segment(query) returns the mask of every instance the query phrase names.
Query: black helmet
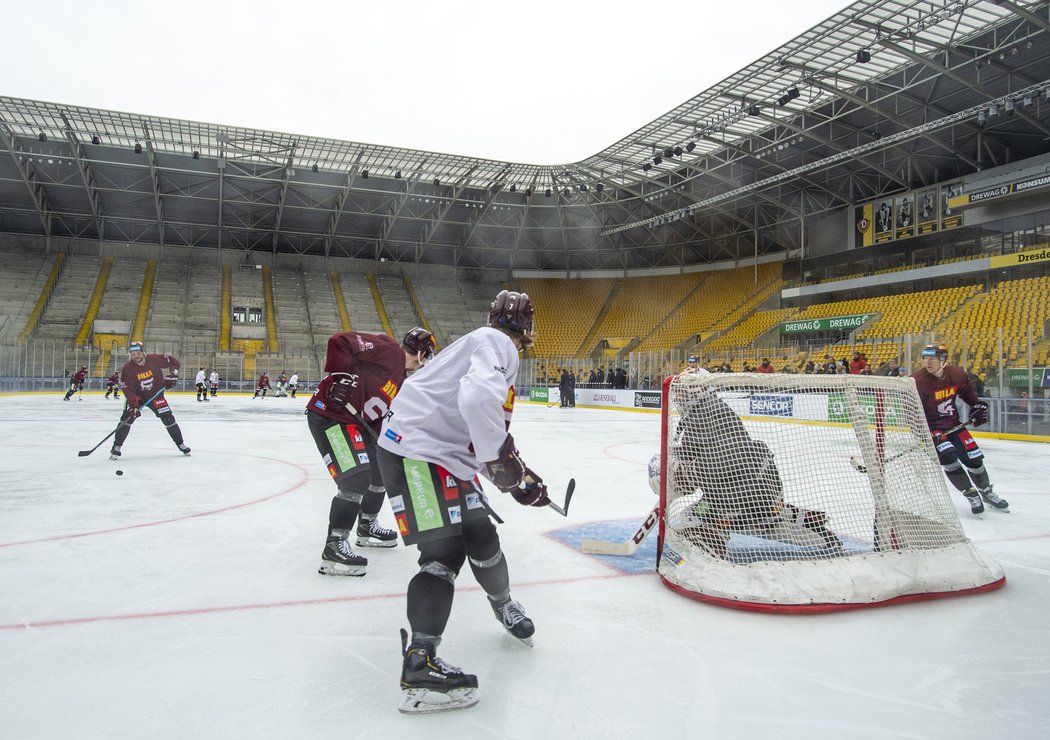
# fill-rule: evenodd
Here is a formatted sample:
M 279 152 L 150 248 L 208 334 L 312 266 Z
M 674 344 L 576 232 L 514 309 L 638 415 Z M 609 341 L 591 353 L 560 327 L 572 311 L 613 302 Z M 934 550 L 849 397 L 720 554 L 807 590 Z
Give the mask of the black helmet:
M 949 353 L 948 348 L 943 344 L 939 343 L 935 343 L 924 346 L 921 355 L 924 358 L 931 357 L 935 357 L 939 359 L 944 363 L 947 363 Z
M 404 337 L 401 343 L 404 349 L 415 355 L 422 353 L 422 360 L 424 363 L 432 357 L 436 348 L 436 343 L 431 332 L 418 326 L 411 329 Z
M 502 290 L 491 304 L 488 321 L 488 326 L 495 328 L 522 332 L 526 334 L 532 333 L 534 322 L 534 311 L 533 306 L 527 294 L 504 290 Z

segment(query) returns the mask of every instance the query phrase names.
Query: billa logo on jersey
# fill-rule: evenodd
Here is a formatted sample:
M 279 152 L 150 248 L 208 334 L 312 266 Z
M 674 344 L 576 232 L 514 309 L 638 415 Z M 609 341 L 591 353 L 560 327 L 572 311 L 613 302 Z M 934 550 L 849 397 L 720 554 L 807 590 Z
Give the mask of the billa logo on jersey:
M 136 374 L 136 379 L 140 381 L 153 377 L 153 374 L 151 370 L 147 370 Z
M 515 398 L 515 389 L 512 385 L 508 390 L 506 398 L 503 405 L 503 409 L 508 412 L 514 411 L 513 409 Z
M 953 386 L 935 391 L 934 396 L 935 400 L 942 400 L 956 395 L 956 387 Z
M 387 398 L 392 400 L 398 391 L 398 387 L 396 383 L 392 380 L 388 380 L 384 385 L 381 390 L 381 391 Z
M 407 520 L 407 514 L 401 513 L 394 516 L 397 523 L 399 531 L 402 536 L 407 536 L 410 532 Z

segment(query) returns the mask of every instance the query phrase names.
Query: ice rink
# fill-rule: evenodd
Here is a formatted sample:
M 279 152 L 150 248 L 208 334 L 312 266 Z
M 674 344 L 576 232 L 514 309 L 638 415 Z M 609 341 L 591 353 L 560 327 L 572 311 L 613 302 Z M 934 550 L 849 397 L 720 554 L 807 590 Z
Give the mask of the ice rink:
M 136 421 L 119 463 L 108 460 L 108 443 L 89 457 L 77 458 L 115 427 L 121 404 L 92 393 L 65 403 L 59 394 L 0 396 L 0 736 L 7 738 L 620 738 L 1047 738 L 1050 723 L 1050 445 L 979 438 L 996 491 L 1010 501 L 1012 512 L 973 517 L 961 495 L 954 498 L 968 536 L 1006 571 L 1007 587 L 988 594 L 828 615 L 782 616 L 728 610 L 683 598 L 664 587 L 654 572 L 655 537 L 630 560 L 583 555 L 571 545 L 585 532 L 628 538 L 656 501 L 647 486 L 646 463 L 660 443 L 657 414 L 518 404 L 512 429 L 525 462 L 545 478 L 558 502 L 570 477 L 578 483 L 568 516 L 521 506 L 489 487 L 516 597 L 537 624 L 534 648 L 523 647 L 499 626 L 467 568 L 459 579 L 455 605 L 439 656 L 479 676 L 481 703 L 466 710 L 427 716 L 399 715 L 400 627 L 406 626 L 404 590 L 415 569 L 415 547 L 365 551 L 370 567 L 362 579 L 317 575 L 333 485 L 313 445 L 301 412 L 307 399 L 220 397 L 206 404 L 185 393 L 169 397 L 193 456 L 180 455 L 152 414 Z M 380 521 L 394 524 L 387 504 Z

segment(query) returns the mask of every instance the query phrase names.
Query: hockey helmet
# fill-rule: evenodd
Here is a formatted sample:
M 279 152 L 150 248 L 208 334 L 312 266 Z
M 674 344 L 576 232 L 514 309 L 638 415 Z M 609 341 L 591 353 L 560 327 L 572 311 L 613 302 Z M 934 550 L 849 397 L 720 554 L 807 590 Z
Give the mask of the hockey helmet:
M 527 294 L 504 290 L 497 295 L 491 305 L 488 320 L 488 326 L 495 328 L 522 332 L 526 334 L 532 333 L 534 324 L 534 308 Z
M 949 354 L 948 349 L 944 344 L 937 343 L 933 344 L 930 344 L 924 347 L 921 353 L 922 358 L 936 358 L 940 359 L 942 363 L 947 363 Z
M 424 328 L 418 326 L 411 329 L 404 337 L 402 341 L 403 348 L 409 352 L 416 355 L 422 355 L 422 361 L 424 364 L 433 357 L 436 347 L 436 343 L 432 333 Z
M 698 363 L 698 357 L 695 355 L 690 355 L 688 358 L 688 362 L 691 364 L 695 364 Z
M 136 352 L 143 352 L 144 350 L 142 342 L 134 341 L 129 344 L 128 348 L 129 354 Z

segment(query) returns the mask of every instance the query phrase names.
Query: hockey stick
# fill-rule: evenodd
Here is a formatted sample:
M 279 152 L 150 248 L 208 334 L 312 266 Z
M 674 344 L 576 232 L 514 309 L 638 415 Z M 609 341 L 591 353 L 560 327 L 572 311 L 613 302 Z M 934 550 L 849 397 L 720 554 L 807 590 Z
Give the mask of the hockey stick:
M 571 478 L 568 484 L 564 500 L 564 504 L 560 506 L 556 504 L 552 501 L 548 501 L 548 506 L 556 511 L 563 516 L 567 517 L 567 514 L 574 491 L 576 483 L 574 478 Z
M 891 455 L 883 460 L 883 464 L 890 462 L 912 452 L 918 451 L 919 447 L 910 447 Z M 868 468 L 859 460 L 855 456 L 851 456 L 849 462 L 854 469 L 863 474 L 867 474 Z M 965 428 L 969 423 L 969 421 L 957 425 L 949 429 L 939 433 L 942 437 L 946 437 Z
M 638 549 L 650 532 L 656 525 L 659 520 L 659 503 L 651 511 L 630 540 L 626 542 L 612 542 L 590 539 L 583 539 L 580 546 L 582 552 L 592 554 L 600 554 L 618 556 L 632 556 Z
M 78 457 L 82 457 L 89 456 L 109 439 L 116 434 L 122 426 L 129 426 L 131 422 L 122 420 L 118 423 L 117 427 L 92 448 L 89 450 L 83 450 L 78 452 Z M 163 392 L 163 387 L 148 400 L 139 407 L 140 408 L 147 406 Z

